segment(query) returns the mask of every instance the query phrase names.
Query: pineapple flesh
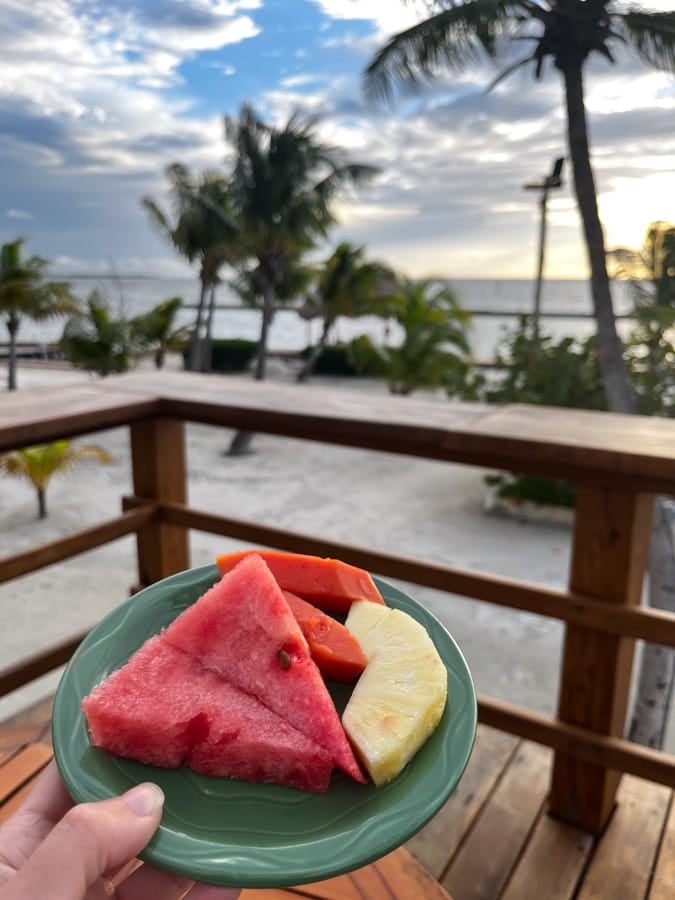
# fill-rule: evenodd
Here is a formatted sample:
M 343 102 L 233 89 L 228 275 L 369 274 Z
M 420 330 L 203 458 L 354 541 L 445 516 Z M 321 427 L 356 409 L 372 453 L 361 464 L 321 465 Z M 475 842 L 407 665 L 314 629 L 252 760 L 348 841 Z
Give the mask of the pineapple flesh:
M 358 756 L 374 783 L 380 786 L 397 776 L 430 736 L 440 721 L 447 699 L 447 671 L 432 641 L 424 627 L 404 612 L 367 601 L 353 602 L 346 620 L 346 626 L 359 642 L 368 662 L 354 689 L 343 714 L 342 724 Z

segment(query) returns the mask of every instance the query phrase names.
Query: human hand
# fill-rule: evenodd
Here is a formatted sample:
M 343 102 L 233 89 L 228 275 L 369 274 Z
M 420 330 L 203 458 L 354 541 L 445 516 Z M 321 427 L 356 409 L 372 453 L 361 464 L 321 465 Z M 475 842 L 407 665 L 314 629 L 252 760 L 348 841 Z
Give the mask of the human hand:
M 135 857 L 146 845 L 159 825 L 164 797 L 160 789 L 154 785 L 139 785 L 120 797 L 95 803 L 73 805 L 52 760 L 24 803 L 0 828 L 0 900 L 111 900 L 179 900 L 237 900 L 240 890 L 205 885 L 144 865 L 139 867 Z

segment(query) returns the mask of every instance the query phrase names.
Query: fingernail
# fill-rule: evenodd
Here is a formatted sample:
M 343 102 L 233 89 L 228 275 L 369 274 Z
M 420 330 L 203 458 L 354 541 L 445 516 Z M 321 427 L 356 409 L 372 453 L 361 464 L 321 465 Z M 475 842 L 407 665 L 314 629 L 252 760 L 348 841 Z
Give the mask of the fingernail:
M 124 794 L 122 798 L 136 815 L 143 817 L 151 815 L 153 813 L 163 805 L 165 797 L 163 791 L 156 785 L 152 783 L 143 783 Z

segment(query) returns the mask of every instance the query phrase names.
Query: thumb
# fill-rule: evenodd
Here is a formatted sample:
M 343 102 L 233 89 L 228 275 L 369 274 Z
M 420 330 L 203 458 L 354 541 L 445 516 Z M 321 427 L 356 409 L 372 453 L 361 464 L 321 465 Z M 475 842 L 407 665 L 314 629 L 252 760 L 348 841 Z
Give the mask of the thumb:
M 102 874 L 131 860 L 145 847 L 159 825 L 164 796 L 160 788 L 150 782 L 135 787 L 120 797 L 104 801 L 74 806 L 53 829 L 45 840 L 29 859 L 12 883 L 19 897 L 42 897 L 47 884 L 51 900 L 75 900 L 84 897 L 87 890 Z

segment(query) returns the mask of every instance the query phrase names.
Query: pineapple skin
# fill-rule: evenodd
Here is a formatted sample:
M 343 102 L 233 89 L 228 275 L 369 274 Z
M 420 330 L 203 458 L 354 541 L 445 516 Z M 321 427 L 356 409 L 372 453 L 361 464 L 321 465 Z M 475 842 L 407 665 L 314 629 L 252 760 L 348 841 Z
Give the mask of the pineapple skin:
M 422 625 L 404 612 L 364 601 L 353 603 L 346 624 L 359 642 L 369 662 L 359 679 L 343 714 L 343 726 L 361 762 L 376 785 L 380 786 L 395 778 L 415 755 L 438 726 L 447 701 L 447 671 L 431 639 Z

